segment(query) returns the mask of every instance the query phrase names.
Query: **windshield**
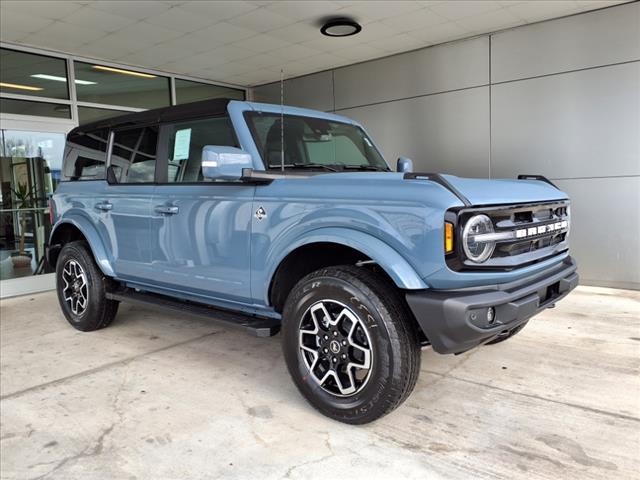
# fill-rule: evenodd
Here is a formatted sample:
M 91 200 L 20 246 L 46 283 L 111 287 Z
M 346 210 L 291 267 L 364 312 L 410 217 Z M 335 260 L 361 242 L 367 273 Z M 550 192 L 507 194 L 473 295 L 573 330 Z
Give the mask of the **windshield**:
M 284 167 L 289 169 L 302 168 L 314 168 L 340 171 L 348 168 L 367 170 L 389 170 L 386 162 L 362 129 L 354 125 L 311 117 L 284 115 L 284 149 L 282 147 L 281 115 L 276 113 L 247 112 L 246 117 L 256 143 L 267 169 L 281 169 L 282 151 L 284 150 Z

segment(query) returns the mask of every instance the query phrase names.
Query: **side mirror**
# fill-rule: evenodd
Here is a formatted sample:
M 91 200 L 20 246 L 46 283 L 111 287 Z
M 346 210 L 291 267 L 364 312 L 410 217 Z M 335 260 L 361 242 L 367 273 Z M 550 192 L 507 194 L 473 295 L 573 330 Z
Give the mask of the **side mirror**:
M 242 170 L 246 168 L 253 168 L 252 156 L 239 148 L 224 146 L 216 146 L 208 145 L 203 148 L 202 153 L 202 159 L 201 163 L 203 176 L 210 179 L 229 180 L 239 180 L 242 176 Z
M 397 172 L 408 173 L 414 172 L 413 171 L 413 163 L 411 159 L 404 157 L 399 157 L 397 161 Z

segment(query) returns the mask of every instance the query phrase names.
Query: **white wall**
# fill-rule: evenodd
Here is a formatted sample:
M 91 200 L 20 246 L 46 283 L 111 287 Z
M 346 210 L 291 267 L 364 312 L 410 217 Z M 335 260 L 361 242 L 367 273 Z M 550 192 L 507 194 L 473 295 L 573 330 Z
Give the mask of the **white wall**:
M 631 3 L 384 58 L 285 81 L 285 104 L 338 112 L 361 121 L 378 143 L 391 164 L 399 154 L 413 158 L 417 171 L 434 171 L 474 177 L 514 177 L 519 173 L 542 174 L 556 181 L 572 197 L 572 249 L 578 260 L 583 284 L 640 289 L 640 3 Z M 255 101 L 280 102 L 280 85 L 272 84 L 253 89 Z

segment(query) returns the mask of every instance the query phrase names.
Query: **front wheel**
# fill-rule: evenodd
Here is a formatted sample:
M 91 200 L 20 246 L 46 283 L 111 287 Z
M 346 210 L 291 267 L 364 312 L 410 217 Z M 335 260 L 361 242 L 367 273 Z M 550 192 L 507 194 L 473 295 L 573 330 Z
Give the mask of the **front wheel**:
M 82 331 L 91 331 L 106 327 L 111 323 L 117 313 L 119 302 L 107 299 L 105 295 L 108 280 L 99 269 L 87 244 L 81 241 L 75 241 L 64 245 L 59 255 L 56 266 L 56 286 L 59 302 L 66 319 L 75 328 Z
M 396 287 L 380 276 L 364 268 L 347 265 L 322 269 L 307 275 L 294 288 L 287 299 L 283 314 L 283 350 L 288 369 L 296 385 L 305 398 L 324 415 L 344 423 L 361 424 L 370 422 L 392 411 L 407 398 L 415 386 L 420 368 L 421 355 L 419 338 L 413 319 Z

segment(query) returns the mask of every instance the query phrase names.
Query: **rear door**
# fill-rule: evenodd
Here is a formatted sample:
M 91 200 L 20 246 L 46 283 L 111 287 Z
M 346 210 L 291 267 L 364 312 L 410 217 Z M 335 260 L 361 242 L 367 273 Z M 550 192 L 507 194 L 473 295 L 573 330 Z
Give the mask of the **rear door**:
M 100 214 L 103 225 L 103 234 L 107 236 L 114 260 L 114 269 L 118 278 L 144 283 L 148 283 L 152 277 L 150 245 L 150 234 L 158 136 L 159 127 L 154 125 L 114 130 L 109 164 L 115 173 L 116 183 L 107 185 L 106 189 L 96 200 L 95 208 Z
M 179 291 L 216 300 L 246 303 L 250 298 L 250 235 L 254 187 L 241 182 L 213 181 L 203 178 L 201 166 L 202 150 L 206 145 L 239 146 L 230 121 L 226 116 L 169 123 L 162 126 L 159 152 L 158 167 L 161 171 L 155 191 L 151 224 L 153 277 L 159 286 L 173 292 Z

